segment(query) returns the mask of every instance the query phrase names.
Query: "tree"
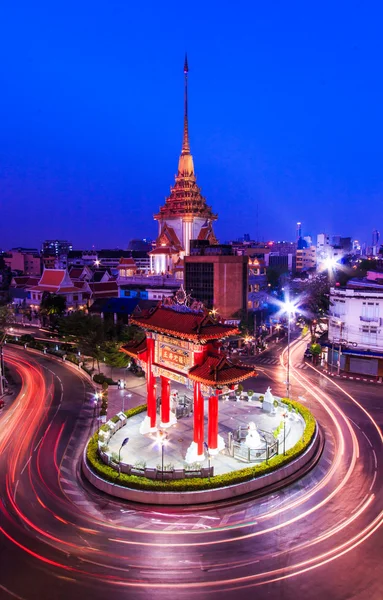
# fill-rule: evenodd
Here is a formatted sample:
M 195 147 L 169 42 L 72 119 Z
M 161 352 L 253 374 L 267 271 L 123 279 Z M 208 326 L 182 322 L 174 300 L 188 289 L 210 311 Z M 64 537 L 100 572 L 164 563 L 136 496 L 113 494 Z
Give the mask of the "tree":
M 14 323 L 14 315 L 13 310 L 9 307 L 11 306 L 4 305 L 6 306 L 0 306 L 0 331 L 3 332 L 3 335 L 6 334 L 7 329 Z
M 307 284 L 302 302 L 300 304 L 300 308 L 302 311 L 302 318 L 309 328 L 313 341 L 315 341 L 315 334 L 317 326 L 321 327 L 321 321 L 328 313 L 330 302 L 329 296 L 330 286 L 327 275 L 323 274 L 318 276 Z
M 43 321 L 46 315 L 48 316 L 50 324 L 53 326 L 57 324 L 58 318 L 64 314 L 66 310 L 66 301 L 65 297 L 57 294 L 53 294 L 49 292 L 44 292 L 42 298 L 40 305 L 40 313 L 43 317 Z
M 58 326 L 59 334 L 71 339 L 77 343 L 79 351 L 83 354 L 93 359 L 93 368 L 96 360 L 99 370 L 99 363 L 103 356 L 104 332 L 104 327 L 102 319 L 97 316 L 84 314 L 81 310 L 60 319 Z
M 7 331 L 10 326 L 14 321 L 14 315 L 12 309 L 8 306 L 0 306 L 0 396 L 2 396 L 4 391 L 3 386 L 4 369 L 3 352 L 3 345 L 6 337 Z
M 310 347 L 310 351 L 313 357 L 313 363 L 316 364 L 317 364 L 322 351 L 321 345 L 317 343 L 313 343 Z
M 104 382 L 102 385 L 102 398 L 101 405 L 100 416 L 105 417 L 107 416 L 108 402 L 108 383 Z
M 127 367 L 130 363 L 130 358 L 125 354 L 120 351 L 121 343 L 109 342 L 104 343 L 103 351 L 106 364 L 111 367 L 111 377 L 113 377 L 113 368 L 118 368 Z

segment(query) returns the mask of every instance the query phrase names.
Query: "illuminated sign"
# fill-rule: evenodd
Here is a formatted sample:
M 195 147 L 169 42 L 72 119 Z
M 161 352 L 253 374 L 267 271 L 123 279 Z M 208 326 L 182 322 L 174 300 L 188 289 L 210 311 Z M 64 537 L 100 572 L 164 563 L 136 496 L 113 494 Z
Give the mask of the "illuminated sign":
M 185 373 L 187 373 L 192 365 L 191 358 L 193 354 L 189 351 L 173 343 L 169 343 L 168 341 L 162 341 L 158 340 L 156 344 L 155 359 L 156 364 L 178 371 Z

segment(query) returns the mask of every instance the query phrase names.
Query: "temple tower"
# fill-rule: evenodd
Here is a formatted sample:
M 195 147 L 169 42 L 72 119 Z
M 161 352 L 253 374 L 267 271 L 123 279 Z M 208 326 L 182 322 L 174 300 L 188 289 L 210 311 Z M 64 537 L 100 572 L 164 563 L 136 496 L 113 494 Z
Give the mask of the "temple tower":
M 184 70 L 184 117 L 182 146 L 175 183 L 171 188 L 170 195 L 166 198 L 165 203 L 154 216 L 159 226 L 156 248 L 151 252 L 151 269 L 156 274 L 163 274 L 173 273 L 175 264 L 186 255 L 190 255 L 190 239 L 208 240 L 212 243 L 216 242 L 213 229 L 212 222 L 216 220 L 217 216 L 207 204 L 196 182 L 193 159 L 190 149 L 188 119 L 188 77 L 189 71 L 187 57 L 185 55 Z

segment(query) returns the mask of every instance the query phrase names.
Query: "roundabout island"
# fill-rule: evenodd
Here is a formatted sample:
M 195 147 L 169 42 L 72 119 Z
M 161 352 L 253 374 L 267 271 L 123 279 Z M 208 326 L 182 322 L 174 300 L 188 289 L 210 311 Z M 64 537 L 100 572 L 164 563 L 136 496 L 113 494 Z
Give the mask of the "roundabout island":
M 153 311 L 135 316 L 131 321 L 143 331 L 142 338 L 122 348 L 145 372 L 147 384 L 147 403 L 125 412 L 120 412 L 100 427 L 88 442 L 83 458 L 83 473 L 96 488 L 117 497 L 152 504 L 196 504 L 217 501 L 283 484 L 300 474 L 318 459 L 321 449 L 320 433 L 314 418 L 307 408 L 292 400 L 273 396 L 270 387 L 264 392 L 244 391 L 241 382 L 257 375 L 253 368 L 230 360 L 222 350 L 222 340 L 238 332 L 234 326 L 221 323 L 198 302 L 188 306 L 182 288 L 175 301 L 159 304 Z M 170 388 L 173 381 L 183 386 L 184 393 Z M 162 386 L 157 394 L 157 378 Z

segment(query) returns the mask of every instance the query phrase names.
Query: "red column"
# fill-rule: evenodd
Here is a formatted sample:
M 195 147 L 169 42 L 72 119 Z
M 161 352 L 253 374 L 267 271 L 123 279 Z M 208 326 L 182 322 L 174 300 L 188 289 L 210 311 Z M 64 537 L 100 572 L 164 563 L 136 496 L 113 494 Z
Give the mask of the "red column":
M 208 442 L 209 450 L 217 450 L 218 446 L 218 395 L 212 395 L 209 399 L 208 422 Z
M 154 358 L 154 339 L 150 337 L 147 337 L 147 414 L 150 419 L 150 427 L 155 429 L 156 425 L 156 397 L 155 378 L 152 372 L 152 365 Z
M 204 399 L 199 383 L 198 396 L 199 419 L 199 431 L 198 450 L 198 454 L 201 455 L 204 453 Z
M 193 440 L 198 446 L 198 455 L 202 455 L 204 451 L 203 447 L 204 441 L 204 400 L 201 391 L 199 382 L 194 382 L 194 433 Z
M 170 382 L 168 378 L 161 376 L 161 424 L 168 424 L 170 419 Z

